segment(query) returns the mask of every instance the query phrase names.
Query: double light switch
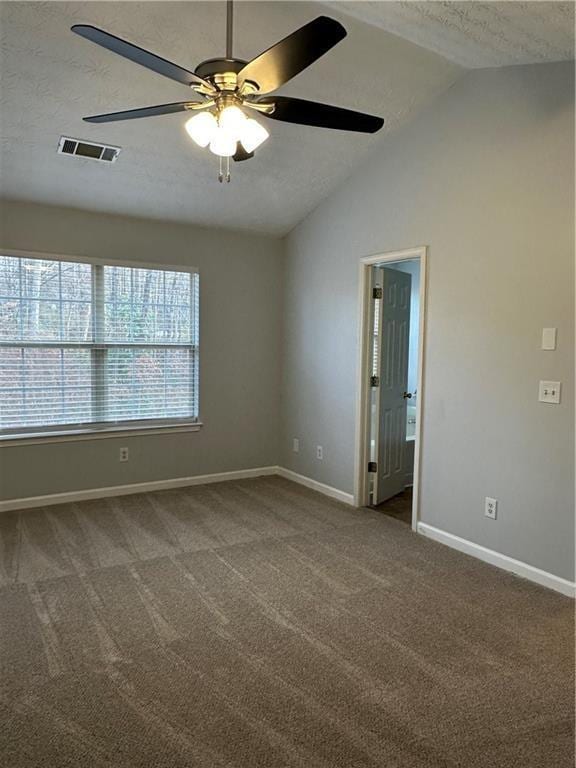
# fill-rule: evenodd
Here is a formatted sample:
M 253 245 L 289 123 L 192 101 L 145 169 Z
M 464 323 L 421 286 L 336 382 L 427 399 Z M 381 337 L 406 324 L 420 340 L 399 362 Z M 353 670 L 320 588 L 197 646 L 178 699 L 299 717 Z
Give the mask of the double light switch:
M 559 404 L 560 400 L 561 382 L 545 381 L 540 381 L 539 388 L 539 401 L 544 403 Z

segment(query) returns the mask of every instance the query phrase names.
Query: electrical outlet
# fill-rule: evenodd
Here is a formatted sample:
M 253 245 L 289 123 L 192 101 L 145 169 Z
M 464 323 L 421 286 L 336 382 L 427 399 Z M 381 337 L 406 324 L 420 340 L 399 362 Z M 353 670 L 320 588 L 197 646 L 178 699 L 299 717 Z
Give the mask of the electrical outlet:
M 297 438 L 293 438 L 293 452 L 298 453 L 299 453 L 299 439 Z
M 318 460 L 323 460 L 323 447 L 321 446 L 317 446 L 316 449 L 316 456 Z
M 129 461 L 129 451 L 128 447 L 121 447 L 119 453 L 119 461 L 121 462 L 125 462 Z
M 484 514 L 487 518 L 495 520 L 497 517 L 497 513 L 498 503 L 497 499 L 489 497 L 485 497 L 485 510 Z

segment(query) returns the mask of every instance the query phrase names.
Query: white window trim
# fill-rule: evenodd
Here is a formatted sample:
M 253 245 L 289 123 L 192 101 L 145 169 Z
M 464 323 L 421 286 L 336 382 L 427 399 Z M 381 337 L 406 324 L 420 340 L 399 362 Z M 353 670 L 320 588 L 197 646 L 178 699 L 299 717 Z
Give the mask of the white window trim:
M 40 429 L 32 428 L 30 433 L 12 433 L 0 434 L 0 448 L 37 444 L 139 436 L 184 432 L 198 432 L 204 426 L 198 415 L 197 420 L 182 419 L 158 420 L 156 424 L 137 422 L 132 425 L 125 423 L 120 425 L 91 423 L 69 427 L 65 425 L 59 431 L 57 426 L 50 429 Z M 20 258 L 61 261 L 69 261 L 99 266 L 119 266 L 144 269 L 157 269 L 163 271 L 176 271 L 193 274 L 198 274 L 198 268 L 193 266 L 167 264 L 144 261 L 115 259 L 104 259 L 93 257 L 5 248 L 0 248 L 2 255 Z M 195 345 L 196 351 L 199 352 L 199 345 Z M 167 347 L 170 345 L 150 345 Z
M 80 256 L 73 254 L 58 254 L 47 252 L 27 251 L 0 247 L 1 255 L 23 258 L 28 258 L 44 260 L 67 261 L 105 266 L 117 266 L 146 269 L 158 269 L 164 271 L 176 271 L 197 274 L 199 269 L 195 266 L 168 264 L 134 260 L 110 259 L 104 259 L 88 256 Z

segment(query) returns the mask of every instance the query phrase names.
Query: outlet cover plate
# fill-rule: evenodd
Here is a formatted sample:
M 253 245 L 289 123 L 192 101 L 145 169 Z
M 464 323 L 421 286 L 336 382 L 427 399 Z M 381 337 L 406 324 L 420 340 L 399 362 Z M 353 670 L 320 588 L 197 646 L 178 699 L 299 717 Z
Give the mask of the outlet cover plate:
M 485 497 L 485 510 L 484 514 L 487 518 L 495 520 L 497 517 L 497 513 L 498 503 L 497 499 L 489 497 Z

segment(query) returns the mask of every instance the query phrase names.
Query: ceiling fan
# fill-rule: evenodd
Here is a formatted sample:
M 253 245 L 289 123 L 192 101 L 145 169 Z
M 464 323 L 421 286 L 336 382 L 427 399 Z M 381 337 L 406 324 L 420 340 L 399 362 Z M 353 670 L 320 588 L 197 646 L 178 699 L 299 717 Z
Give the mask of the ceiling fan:
M 91 25 L 73 25 L 73 32 L 121 56 L 191 88 L 197 99 L 87 117 L 85 121 L 92 123 L 105 123 L 189 111 L 197 113 L 186 122 L 186 129 L 191 137 L 200 147 L 207 147 L 220 158 L 219 181 L 230 180 L 229 160 L 242 161 L 254 157 L 254 151 L 270 136 L 265 127 L 245 112 L 256 112 L 270 119 L 311 126 L 367 133 L 377 132 L 385 122 L 382 118 L 342 108 L 285 96 L 271 94 L 322 56 L 346 36 L 346 31 L 340 23 L 322 15 L 308 23 L 248 62 L 232 57 L 233 26 L 233 1 L 227 0 L 226 57 L 205 60 L 192 72 L 133 44 Z

